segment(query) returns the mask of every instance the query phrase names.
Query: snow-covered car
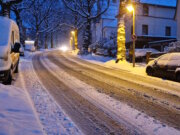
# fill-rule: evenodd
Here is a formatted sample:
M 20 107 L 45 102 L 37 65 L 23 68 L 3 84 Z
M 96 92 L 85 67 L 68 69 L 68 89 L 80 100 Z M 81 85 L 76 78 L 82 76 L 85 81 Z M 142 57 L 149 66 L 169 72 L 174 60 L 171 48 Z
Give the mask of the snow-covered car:
M 108 50 L 107 49 L 103 49 L 99 48 L 96 50 L 96 54 L 95 52 L 96 55 L 109 56 Z
M 12 78 L 12 76 L 14 72 L 16 73 L 18 72 L 19 58 L 19 46 L 15 43 L 18 42 L 19 42 L 19 29 L 16 23 L 13 21 L 9 19 L 4 17 L 0 17 L 0 34 L 1 32 L 0 39 L 0 81 L 6 84 L 11 84 Z
M 171 79 L 175 79 L 176 81 L 180 82 L 180 53 L 167 53 L 169 54 L 165 54 L 154 60 L 148 63 L 147 67 L 146 68 L 146 73 L 149 75 L 154 76 L 163 77 Z
M 151 48 L 146 48 L 142 49 L 136 49 L 135 52 L 136 61 L 145 61 L 146 60 L 146 56 L 147 52 L 151 52 L 152 54 L 159 53 L 159 51 L 155 49 Z

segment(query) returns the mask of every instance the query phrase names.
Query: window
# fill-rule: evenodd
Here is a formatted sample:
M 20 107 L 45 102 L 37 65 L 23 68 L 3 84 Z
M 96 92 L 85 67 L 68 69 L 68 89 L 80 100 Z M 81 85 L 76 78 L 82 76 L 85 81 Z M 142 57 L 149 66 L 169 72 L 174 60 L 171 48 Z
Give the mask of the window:
M 148 16 L 149 14 L 149 9 L 148 5 L 143 5 L 143 15 L 144 15 Z
M 165 36 L 171 36 L 171 27 L 167 26 L 165 30 Z
M 148 25 L 142 25 L 142 35 L 148 35 Z

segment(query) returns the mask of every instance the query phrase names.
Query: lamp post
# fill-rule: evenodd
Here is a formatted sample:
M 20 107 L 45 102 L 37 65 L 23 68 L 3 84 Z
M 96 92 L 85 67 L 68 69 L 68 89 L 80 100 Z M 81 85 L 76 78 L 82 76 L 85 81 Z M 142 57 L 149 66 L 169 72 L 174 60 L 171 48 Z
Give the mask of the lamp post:
M 74 45 L 75 37 L 75 31 L 71 31 L 71 35 L 72 45 L 72 50 L 76 49 L 75 48 L 75 43 Z
M 133 67 L 135 67 L 135 43 L 136 39 L 135 30 L 135 9 L 132 4 L 131 4 L 127 6 L 127 8 L 129 12 L 133 12 L 133 33 L 132 37 L 133 41 Z
M 73 31 L 71 31 L 71 34 L 74 40 L 74 49 L 77 50 L 78 48 L 78 30 L 76 29 Z
M 73 37 L 70 37 L 70 49 L 73 50 Z

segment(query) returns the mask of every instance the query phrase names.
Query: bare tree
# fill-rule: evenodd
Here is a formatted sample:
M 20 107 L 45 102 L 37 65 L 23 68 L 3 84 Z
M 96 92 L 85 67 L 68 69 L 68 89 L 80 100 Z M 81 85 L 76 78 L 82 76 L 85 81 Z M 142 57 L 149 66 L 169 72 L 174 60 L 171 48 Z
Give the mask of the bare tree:
M 26 0 L 22 0 L 22 2 L 17 4 L 13 4 L 10 9 L 16 16 L 16 20 L 17 24 L 19 27 L 21 36 L 20 37 L 22 43 L 25 41 L 26 37 L 26 29 L 23 24 L 23 15 L 24 11 L 28 10 L 29 9 L 30 9 L 33 4 L 35 0 L 30 0 L 32 1 Z
M 10 15 L 10 10 L 12 5 L 17 4 L 23 1 L 21 0 L 0 0 L 0 4 L 2 8 L 2 15 L 8 17 L 9 19 Z
M 111 0 L 105 0 L 107 1 L 101 0 L 63 0 L 64 3 L 66 7 L 72 11 L 72 13 L 75 13 L 77 17 L 78 16 L 79 16 L 85 19 L 85 22 L 81 22 L 81 26 L 82 25 L 86 24 L 84 34 L 83 40 L 83 44 L 82 53 L 85 54 L 88 52 L 88 48 L 91 43 L 91 34 L 92 36 L 91 29 L 91 24 L 92 20 L 96 19 L 102 15 L 102 14 L 106 12 L 109 7 L 110 1 Z M 75 20 L 75 27 L 77 27 L 78 24 Z M 98 6 L 103 8 L 99 9 L 97 9 Z M 74 19 L 76 20 L 78 19 Z
M 45 20 L 46 22 L 52 15 L 52 11 L 54 7 L 57 3 L 56 4 L 57 0 L 49 1 L 51 0 L 35 0 L 33 4 L 30 9 L 26 10 L 25 15 L 25 20 L 29 25 L 31 29 L 31 31 L 34 31 L 35 33 L 35 46 L 38 47 L 39 47 L 39 35 L 42 32 L 48 31 L 46 30 L 50 28 L 49 27 L 45 29 L 44 25 L 46 24 Z

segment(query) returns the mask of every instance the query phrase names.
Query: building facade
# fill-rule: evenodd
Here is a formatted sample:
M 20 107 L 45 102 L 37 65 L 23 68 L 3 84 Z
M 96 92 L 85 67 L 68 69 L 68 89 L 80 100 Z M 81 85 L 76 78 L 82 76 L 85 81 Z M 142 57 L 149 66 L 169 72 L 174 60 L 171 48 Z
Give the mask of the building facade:
M 180 42 L 180 0 L 177 0 L 177 5 L 176 14 L 177 28 L 177 40 L 179 40 Z
M 117 18 L 115 17 L 118 13 L 119 4 L 119 0 L 111 0 L 110 3 L 110 5 L 107 11 L 102 15 L 101 16 L 98 20 L 98 21 L 92 23 L 92 28 L 91 26 L 92 30 L 92 43 L 99 41 L 105 38 L 107 39 L 111 39 L 115 34 L 116 36 L 117 30 Z
M 140 0 L 140 1 L 136 3 L 135 9 L 136 13 L 136 26 L 135 24 L 136 30 L 137 41 L 136 46 L 137 48 L 141 48 L 149 42 L 155 41 L 166 40 L 175 39 L 177 34 L 177 24 L 175 20 L 173 19 L 175 14 L 176 8 L 176 0 Z M 132 44 L 132 14 L 128 13 L 128 10 L 125 18 L 126 34 L 126 44 L 128 45 Z

